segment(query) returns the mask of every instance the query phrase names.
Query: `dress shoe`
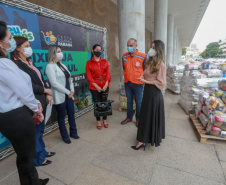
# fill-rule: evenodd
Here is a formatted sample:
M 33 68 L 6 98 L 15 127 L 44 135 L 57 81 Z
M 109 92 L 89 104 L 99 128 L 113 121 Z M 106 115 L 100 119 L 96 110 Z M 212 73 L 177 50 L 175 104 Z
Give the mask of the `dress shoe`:
M 139 121 L 136 121 L 136 127 L 138 127 L 138 125 Z
M 108 126 L 108 123 L 105 124 L 103 119 L 104 128 L 108 128 L 109 124 Z
M 52 163 L 52 161 L 48 160 L 46 162 L 40 165 L 40 166 L 44 166 L 48 165 Z
M 51 157 L 55 155 L 57 153 L 53 152 L 49 152 L 48 156 L 46 157 Z
M 69 136 L 72 138 L 77 139 L 81 138 L 78 136 Z
M 138 150 L 143 147 L 144 148 L 144 152 L 145 150 L 146 144 L 144 143 L 142 144 L 138 147 L 134 146 L 131 146 L 131 148 L 135 149 L 133 150 Z
M 67 140 L 63 139 L 63 140 L 65 143 L 70 144 L 71 142 L 71 140 L 69 139 Z
M 132 122 L 132 120 L 128 118 L 125 119 L 125 120 L 120 123 L 123 125 L 124 125 L 128 123 L 128 122 Z
M 97 124 L 97 129 L 101 130 L 102 128 L 101 124 L 99 127 Z
M 41 185 L 45 185 L 49 182 L 49 178 L 45 178 L 47 179 L 39 179 L 41 183 Z

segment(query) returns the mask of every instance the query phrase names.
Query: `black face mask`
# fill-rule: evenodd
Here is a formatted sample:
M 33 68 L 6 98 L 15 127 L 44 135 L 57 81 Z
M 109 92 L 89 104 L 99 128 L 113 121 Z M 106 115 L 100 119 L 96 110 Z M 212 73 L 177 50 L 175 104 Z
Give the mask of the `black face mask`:
M 94 51 L 94 55 L 98 57 L 100 57 L 102 53 L 101 51 Z

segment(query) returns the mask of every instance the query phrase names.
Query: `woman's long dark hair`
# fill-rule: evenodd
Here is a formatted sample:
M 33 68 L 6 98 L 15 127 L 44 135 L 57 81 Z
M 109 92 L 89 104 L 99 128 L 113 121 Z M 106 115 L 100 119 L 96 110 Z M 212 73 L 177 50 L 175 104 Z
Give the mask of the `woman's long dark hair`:
M 6 36 L 6 32 L 8 28 L 7 29 L 7 24 L 5 22 L 1 21 L 0 22 L 0 41 L 2 41 Z M 5 53 L 3 51 L 2 52 L 0 48 L 0 57 L 6 57 Z
M 92 48 L 93 52 L 95 48 L 96 50 L 96 47 L 99 47 L 97 46 L 101 47 L 102 50 L 102 48 L 100 44 L 95 44 Z M 91 59 L 92 59 L 94 55 L 92 51 L 91 54 Z

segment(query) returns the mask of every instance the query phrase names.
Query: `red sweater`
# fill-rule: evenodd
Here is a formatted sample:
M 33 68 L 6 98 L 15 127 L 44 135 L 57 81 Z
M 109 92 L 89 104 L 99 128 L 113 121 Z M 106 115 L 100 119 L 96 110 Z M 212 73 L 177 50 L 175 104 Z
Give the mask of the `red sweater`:
M 103 88 L 107 80 L 108 82 L 108 87 L 109 87 L 111 79 L 110 68 L 109 69 L 109 64 L 107 60 L 100 57 L 100 59 L 98 62 L 93 58 L 87 62 L 86 67 L 86 72 L 87 80 L 90 84 L 89 85 L 89 89 L 93 90 L 97 90 L 96 89 L 92 83 L 92 82 L 96 83 L 99 87 Z

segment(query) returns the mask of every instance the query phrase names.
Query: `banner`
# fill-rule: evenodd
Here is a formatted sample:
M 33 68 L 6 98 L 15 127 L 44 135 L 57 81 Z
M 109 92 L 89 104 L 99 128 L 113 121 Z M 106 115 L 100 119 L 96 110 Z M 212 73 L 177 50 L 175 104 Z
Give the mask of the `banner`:
M 45 69 L 48 62 L 48 48 L 52 45 L 57 45 L 61 46 L 64 56 L 62 62 L 64 64 L 67 66 L 72 76 L 75 88 L 75 97 L 74 101 L 75 107 L 75 112 L 78 112 L 92 104 L 92 99 L 91 94 L 88 87 L 89 85 L 86 79 L 85 69 L 86 63 L 91 57 L 91 49 L 94 44 L 99 44 L 103 47 L 103 41 L 104 33 L 88 29 L 57 20 L 20 9 L 0 4 L 0 20 L 6 22 L 10 31 L 13 36 L 21 36 L 26 37 L 29 41 L 33 50 L 33 54 L 31 58 L 37 68 L 39 68 L 45 79 L 48 83 L 48 79 L 45 73 Z M 4 148 L 10 144 L 8 140 L 0 133 L 0 150 L 4 149 Z M 51 124 L 57 120 L 55 111 L 54 110 L 48 124 Z

